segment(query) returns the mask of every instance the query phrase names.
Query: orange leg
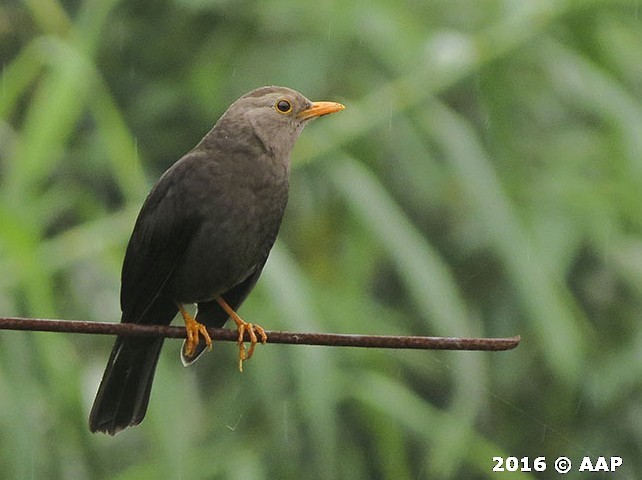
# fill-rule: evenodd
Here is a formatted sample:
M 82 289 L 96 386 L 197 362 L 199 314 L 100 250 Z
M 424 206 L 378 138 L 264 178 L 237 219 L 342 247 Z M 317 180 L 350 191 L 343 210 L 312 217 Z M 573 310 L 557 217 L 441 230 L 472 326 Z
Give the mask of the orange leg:
M 261 343 L 267 343 L 267 336 L 264 329 L 258 325 L 245 322 L 227 303 L 223 298 L 219 296 L 216 299 L 219 304 L 235 323 L 236 323 L 239 335 L 238 337 L 239 353 L 239 370 L 243 372 L 243 362 L 251 358 L 254 352 L 258 340 L 257 333 L 260 337 Z M 244 343 L 244 335 L 246 331 L 248 332 L 251 344 L 249 350 L 246 350 Z
M 197 321 L 185 310 L 183 306 L 179 304 L 178 307 L 181 314 L 184 320 L 187 334 L 187 340 L 185 346 L 185 355 L 190 356 L 194 351 L 199 342 L 199 335 L 202 335 L 210 351 L 212 348 L 212 341 L 205 326 Z

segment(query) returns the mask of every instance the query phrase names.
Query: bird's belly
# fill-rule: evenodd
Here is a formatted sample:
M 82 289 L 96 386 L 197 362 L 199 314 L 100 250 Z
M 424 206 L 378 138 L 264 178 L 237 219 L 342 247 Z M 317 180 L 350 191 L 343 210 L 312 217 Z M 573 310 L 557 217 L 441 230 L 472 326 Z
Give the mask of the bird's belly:
M 174 300 L 183 303 L 198 303 L 212 300 L 241 282 L 254 272 L 266 259 L 277 235 L 281 221 L 286 200 L 275 202 L 273 198 L 271 202 L 252 202 L 250 207 L 245 202 L 245 208 L 232 209 L 225 215 L 218 214 L 204 220 L 197 232 L 190 240 L 188 249 L 170 281 L 170 287 Z M 270 205 L 270 208 L 258 208 L 253 205 Z
M 226 258 L 222 255 L 217 255 L 216 250 L 212 249 L 197 256 L 187 257 L 185 261 L 177 270 L 171 282 L 172 298 L 181 303 L 196 303 L 209 301 L 241 282 L 252 273 L 253 265 L 249 262 L 230 261 L 231 257 Z

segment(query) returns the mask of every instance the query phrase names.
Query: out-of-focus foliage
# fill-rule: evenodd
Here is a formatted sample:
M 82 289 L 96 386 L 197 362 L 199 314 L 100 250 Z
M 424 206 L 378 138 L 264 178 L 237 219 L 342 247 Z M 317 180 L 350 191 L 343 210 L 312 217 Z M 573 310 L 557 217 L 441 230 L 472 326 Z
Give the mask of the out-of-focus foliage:
M 0 2 L 0 314 L 118 322 L 119 268 L 137 210 L 154 179 L 199 140 L 233 99 L 264 83 L 290 85 L 313 99 L 342 101 L 348 109 L 308 126 L 295 150 L 290 203 L 280 238 L 257 288 L 241 312 L 268 329 L 461 336 L 523 336 L 518 350 L 501 353 L 404 352 L 273 346 L 261 347 L 240 375 L 233 344 L 219 344 L 192 368 L 184 370 L 178 359 L 178 342 L 168 341 L 161 359 L 148 416 L 142 425 L 113 438 L 89 434 L 85 420 L 111 346 L 111 339 L 55 334 L 4 332 L 0 335 L 0 469 L 3 478 L 153 479 L 372 478 L 492 478 L 493 456 L 546 456 L 551 476 L 553 459 L 564 454 L 577 463 L 585 456 L 622 456 L 618 478 L 636 478 L 642 468 L 642 32 L 641 2 L 540 0 L 370 1 L 24 0 Z

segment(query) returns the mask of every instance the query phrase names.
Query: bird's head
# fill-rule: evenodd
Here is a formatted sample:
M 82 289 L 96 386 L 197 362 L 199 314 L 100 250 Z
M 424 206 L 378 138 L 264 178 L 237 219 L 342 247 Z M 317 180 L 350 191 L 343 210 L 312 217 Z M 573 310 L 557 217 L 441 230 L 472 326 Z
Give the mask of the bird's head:
M 281 156 L 288 156 L 303 128 L 311 119 L 343 110 L 345 108 L 342 104 L 334 102 L 312 102 L 298 92 L 287 87 L 265 86 L 254 90 L 242 96 L 230 106 L 221 119 L 222 122 L 229 122 L 236 125 L 239 130 L 245 130 L 256 136 L 266 150 Z

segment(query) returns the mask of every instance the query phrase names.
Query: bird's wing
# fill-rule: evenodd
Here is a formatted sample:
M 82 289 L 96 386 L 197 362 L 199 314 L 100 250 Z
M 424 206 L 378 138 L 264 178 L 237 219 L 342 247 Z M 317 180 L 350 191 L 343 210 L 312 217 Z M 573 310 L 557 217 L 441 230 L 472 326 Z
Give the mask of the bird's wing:
M 181 169 L 172 168 L 173 172 L 168 171 L 150 192 L 141 209 L 126 251 L 121 278 L 121 297 L 122 321 L 128 323 L 145 323 L 146 314 L 157 298 L 186 251 L 190 240 L 198 225 L 198 218 L 181 208 L 184 201 L 184 194 L 180 189 Z

